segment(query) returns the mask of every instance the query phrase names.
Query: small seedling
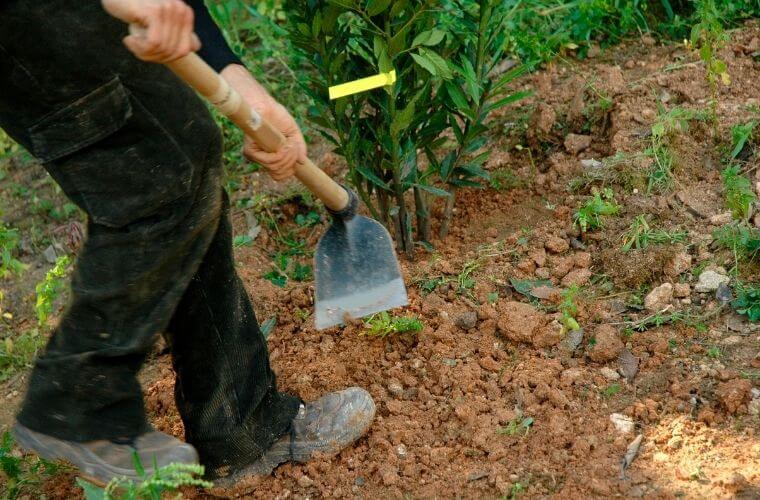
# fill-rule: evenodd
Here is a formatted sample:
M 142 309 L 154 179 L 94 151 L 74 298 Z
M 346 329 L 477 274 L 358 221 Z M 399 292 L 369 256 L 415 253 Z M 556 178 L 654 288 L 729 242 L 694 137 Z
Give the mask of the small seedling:
M 0 341 L 0 382 L 3 382 L 19 371 L 30 367 L 39 349 L 45 344 L 46 340 L 44 336 L 40 335 L 39 330 L 33 329 L 20 334 L 14 337 L 7 337 Z
M 76 482 L 83 490 L 86 500 L 122 500 L 143 499 L 160 500 L 165 493 L 176 492 L 182 487 L 211 488 L 213 483 L 200 479 L 204 473 L 204 466 L 197 464 L 187 464 L 173 463 L 160 467 L 154 461 L 152 474 L 147 474 L 136 451 L 133 455 L 134 468 L 141 480 L 140 482 L 134 482 L 125 478 L 113 478 L 104 489 L 78 477 Z
M 627 231 L 622 235 L 623 245 L 622 249 L 624 253 L 634 249 L 642 249 L 647 247 L 651 244 L 657 245 L 662 244 L 668 244 L 683 243 L 688 240 L 688 231 L 670 231 L 654 229 L 650 227 L 646 215 L 643 214 L 636 217 Z
M 605 398 L 608 399 L 614 396 L 620 392 L 623 388 L 619 385 L 621 384 L 613 383 L 601 391 L 601 395 Z
M 705 63 L 706 77 L 712 93 L 711 108 L 711 119 L 717 130 L 717 116 L 718 84 L 729 85 L 730 81 L 726 62 L 719 58 L 718 53 L 729 38 L 723 28 L 721 12 L 717 9 L 715 0 L 701 0 L 696 2 L 696 17 L 698 21 L 692 28 L 690 42 L 692 46 L 698 49 L 700 58 Z
M 10 228 L 4 224 L 0 224 L 0 279 L 6 278 L 12 274 L 20 274 L 27 266 L 14 257 L 19 245 L 19 239 L 18 230 Z
M 40 484 L 45 477 L 53 476 L 66 470 L 65 466 L 30 455 L 23 455 L 14 453 L 14 440 L 11 434 L 5 431 L 0 440 L 0 476 L 4 476 L 0 482 L 0 498 L 7 500 L 14 500 L 18 498 L 38 497 L 33 493 L 34 488 Z
M 707 356 L 714 359 L 718 359 L 718 358 L 722 357 L 722 353 L 721 349 L 717 346 L 712 346 L 707 349 Z
M 726 205 L 731 211 L 735 219 L 742 220 L 747 220 L 751 213 L 752 203 L 756 201 L 756 195 L 748 178 L 741 174 L 739 166 L 729 166 L 722 171 L 722 177 L 725 191 Z
M 364 330 L 359 334 L 371 337 L 382 338 L 397 334 L 406 333 L 416 334 L 422 330 L 424 326 L 421 320 L 416 317 L 392 317 L 388 312 L 381 312 L 370 317 L 364 324 Z
M 58 297 L 64 288 L 64 282 L 71 260 L 66 254 L 57 258 L 56 262 L 53 268 L 47 272 L 44 280 L 36 285 L 36 300 L 35 309 L 40 327 L 46 326 L 48 317 L 52 311 L 54 302 Z
M 245 234 L 246 235 L 239 235 L 234 237 L 233 242 L 233 247 L 238 248 L 244 246 L 251 246 L 253 242 L 253 238 L 249 235 Z
M 584 203 L 576 213 L 574 219 L 574 224 L 580 228 L 582 232 L 598 229 L 602 227 L 604 217 L 617 214 L 620 208 L 617 204 L 614 198 L 614 192 L 609 187 L 600 192 L 594 189 L 593 196 Z
M 559 306 L 559 311 L 562 313 L 561 322 L 567 331 L 573 331 L 580 330 L 580 326 L 575 317 L 579 311 L 575 301 L 578 295 L 580 290 L 577 285 L 573 285 L 563 291 L 562 296 L 563 299 Z
M 492 305 L 496 303 L 498 300 L 499 296 L 498 292 L 489 292 L 487 296 L 487 302 Z
M 497 432 L 503 435 L 514 436 L 520 434 L 527 435 L 530 429 L 534 423 L 534 419 L 531 417 L 522 417 L 518 416 L 513 419 L 504 427 L 499 429 Z
M 745 223 L 734 223 L 719 228 L 713 232 L 713 238 L 719 245 L 729 249 L 733 252 L 736 261 L 743 260 L 752 260 L 760 249 L 760 230 L 754 227 L 750 227 Z
M 744 148 L 745 146 L 752 138 L 754 130 L 758 123 L 757 121 L 753 120 L 742 124 L 740 123 L 736 124 L 731 127 L 732 144 L 732 149 L 730 155 L 730 159 L 733 160 L 737 158 Z

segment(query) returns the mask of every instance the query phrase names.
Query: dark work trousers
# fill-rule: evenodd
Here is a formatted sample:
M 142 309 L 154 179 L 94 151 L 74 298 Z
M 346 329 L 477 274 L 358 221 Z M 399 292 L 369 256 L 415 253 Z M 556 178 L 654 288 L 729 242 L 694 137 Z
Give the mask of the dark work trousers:
M 196 446 L 211 475 L 250 463 L 288 430 L 301 400 L 278 391 L 264 340 L 243 285 L 234 268 L 227 198 L 221 186 L 221 134 L 201 100 L 163 66 L 137 61 L 121 44 L 127 28 L 104 13 L 99 0 L 7 0 L 0 3 L 0 127 L 32 152 L 70 198 L 88 214 L 88 237 L 81 250 L 73 273 L 70 301 L 46 349 L 36 362 L 18 420 L 28 428 L 64 439 L 78 441 L 135 437 L 148 428 L 136 374 L 159 333 L 167 331 L 177 377 L 176 398 L 188 441 Z

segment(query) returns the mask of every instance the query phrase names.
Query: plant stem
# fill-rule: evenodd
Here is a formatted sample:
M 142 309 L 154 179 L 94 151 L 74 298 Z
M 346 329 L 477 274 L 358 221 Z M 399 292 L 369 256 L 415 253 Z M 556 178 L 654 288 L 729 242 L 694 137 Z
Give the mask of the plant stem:
M 453 214 L 453 210 L 456 202 L 456 195 L 457 191 L 456 187 L 452 187 L 450 192 L 450 196 L 447 198 L 442 221 L 439 231 L 439 238 L 442 239 L 446 238 L 449 232 L 452 218 Z

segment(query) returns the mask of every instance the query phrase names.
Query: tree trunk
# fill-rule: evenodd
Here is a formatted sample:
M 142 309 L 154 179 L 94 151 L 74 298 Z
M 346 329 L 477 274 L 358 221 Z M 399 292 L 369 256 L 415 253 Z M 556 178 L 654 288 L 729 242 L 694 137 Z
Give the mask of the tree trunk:
M 449 233 L 451 221 L 453 216 L 453 210 L 455 206 L 456 200 L 456 188 L 452 188 L 450 192 L 450 196 L 447 198 L 443 216 L 442 221 L 439 232 L 440 239 L 445 239 Z

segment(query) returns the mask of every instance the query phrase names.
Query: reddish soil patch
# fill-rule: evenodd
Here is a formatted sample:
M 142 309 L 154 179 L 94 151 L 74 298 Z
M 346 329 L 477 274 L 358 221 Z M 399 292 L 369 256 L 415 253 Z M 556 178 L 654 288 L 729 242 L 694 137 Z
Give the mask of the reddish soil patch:
M 452 233 L 429 255 L 420 253 L 416 262 L 402 262 L 412 305 L 399 314 L 420 316 L 426 326 L 419 334 L 380 340 L 361 336 L 361 324 L 317 333 L 304 311 L 311 310 L 313 294 L 309 284 L 289 284 L 282 290 L 261 277 L 270 269 L 275 236 L 264 228 L 252 246 L 238 249 L 239 268 L 263 320 L 276 315 L 278 323 L 269 340 L 271 360 L 282 388 L 308 400 L 355 384 L 369 389 L 378 404 L 378 417 L 366 437 L 336 457 L 319 457 L 304 465 L 283 465 L 270 477 L 253 479 L 231 490 L 211 492 L 219 497 L 486 498 L 518 496 L 537 497 L 759 498 L 760 494 L 760 423 L 752 390 L 758 388 L 760 337 L 755 326 L 719 307 L 712 294 L 687 293 L 669 302 L 672 311 L 699 307 L 705 319 L 699 324 L 680 323 L 623 335 L 625 322 L 646 316 L 630 287 L 656 288 L 663 281 L 695 284 L 694 266 L 724 266 L 729 258 L 709 245 L 710 217 L 723 212 L 718 162 L 711 132 L 699 124 L 681 136 L 673 152 L 678 158 L 674 189 L 644 196 L 646 159 L 631 157 L 570 194 L 568 182 L 591 177 L 581 161 L 642 152 L 659 100 L 688 108 L 705 108 L 708 94 L 701 66 L 679 45 L 645 48 L 634 42 L 587 62 L 555 65 L 529 77 L 524 84 L 536 87 L 534 125 L 525 137 L 506 136 L 487 166 L 493 171 L 510 168 L 529 186 L 504 193 L 493 190 L 462 192 Z M 720 133 L 752 116 L 744 104 L 759 102 L 760 66 L 740 49 L 760 34 L 755 26 L 737 32 L 725 54 L 734 83 L 719 95 Z M 575 317 L 585 330 L 568 348 L 569 335 L 559 324 L 558 293 L 529 301 L 509 284 L 511 279 L 545 279 L 561 290 L 573 284 L 588 285 Z M 146 386 L 147 409 L 157 428 L 181 436 L 182 426 L 173 404 L 172 377 L 167 356 L 159 354 L 152 362 Z M 650 214 L 659 226 L 689 230 L 689 247 L 662 247 L 628 257 L 620 253 L 620 234 L 642 213 Z M 614 186 L 623 211 L 598 232 L 582 236 L 572 226 L 572 215 L 593 186 Z M 645 436 L 635 461 L 623 472 L 620 461 L 637 434 Z M 474 265 L 474 284 L 463 292 L 450 282 L 468 265 Z M 673 256 L 686 253 L 692 265 L 670 277 Z M 433 292 L 425 295 L 419 285 L 432 278 L 444 278 Z M 613 413 L 628 418 L 631 429 L 620 431 L 610 418 Z M 611 108 L 600 112 L 595 99 L 601 92 L 612 100 Z M 533 152 L 508 148 L 524 139 Z M 240 231 L 245 232 L 245 218 L 239 212 L 234 219 Z M 474 312 L 477 318 L 472 328 L 462 316 Z

